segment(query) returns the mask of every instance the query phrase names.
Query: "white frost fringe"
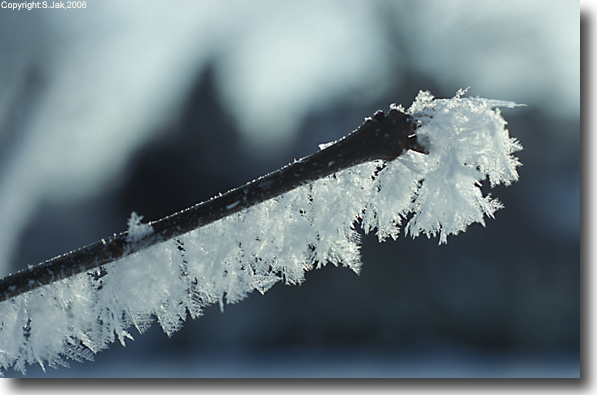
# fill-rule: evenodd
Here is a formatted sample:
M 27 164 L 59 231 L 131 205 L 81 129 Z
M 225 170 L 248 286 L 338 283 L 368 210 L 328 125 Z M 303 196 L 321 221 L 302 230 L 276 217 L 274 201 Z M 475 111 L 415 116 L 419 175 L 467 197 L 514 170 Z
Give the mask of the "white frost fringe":
M 149 327 L 155 316 L 165 332 L 170 335 L 180 328 L 188 313 L 193 318 L 200 316 L 204 307 L 216 303 L 237 303 L 254 290 L 264 293 L 282 278 L 287 285 L 303 282 L 305 271 L 331 263 L 348 267 L 356 272 L 360 270 L 359 237 L 353 227 L 359 219 L 366 233 L 376 230 L 379 240 L 399 237 L 401 222 L 411 216 L 404 231 L 414 237 L 422 233 L 429 237 L 439 235 L 439 243 L 446 243 L 448 235 L 457 234 L 474 222 L 484 223 L 484 215 L 491 217 L 502 204 L 488 196 L 482 196 L 479 182 L 487 178 L 492 187 L 501 183 L 508 185 L 518 178 L 516 168 L 521 164 L 510 154 L 523 148 L 509 136 L 498 107 L 516 107 L 516 103 L 476 98 L 464 98 L 462 89 L 451 99 L 434 99 L 429 92 L 421 92 L 408 111 L 420 124 L 416 134 L 429 150 L 429 155 L 409 151 L 390 163 L 378 161 L 362 164 L 304 186 L 242 212 L 97 269 L 61 281 L 0 303 L 0 365 L 3 370 L 12 367 L 24 373 L 28 364 L 54 367 L 67 364 L 65 359 L 91 360 L 93 355 L 118 339 L 124 346 L 132 325 L 141 333 Z M 129 223 L 132 238 L 153 231 L 149 225 L 140 223 L 140 218 L 134 212 Z

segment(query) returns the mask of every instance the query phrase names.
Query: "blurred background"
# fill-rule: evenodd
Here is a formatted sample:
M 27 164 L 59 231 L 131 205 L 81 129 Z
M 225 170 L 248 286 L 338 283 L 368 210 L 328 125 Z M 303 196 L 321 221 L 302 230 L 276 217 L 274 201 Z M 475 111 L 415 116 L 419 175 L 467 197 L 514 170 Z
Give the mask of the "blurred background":
M 334 140 L 357 128 L 366 117 L 394 102 L 408 107 L 420 89 L 429 90 L 437 97 L 451 97 L 461 88 L 471 87 L 467 95 L 514 101 L 528 106 L 503 110 L 511 135 L 522 142 L 520 182 L 490 192 L 506 205 L 485 228 L 477 224 L 440 247 L 436 239 L 402 237 L 379 245 L 374 235 L 362 238 L 362 274 L 331 266 L 308 273 L 302 286 L 277 285 L 263 296 L 256 292 L 237 305 L 207 307 L 204 317 L 189 321 L 169 339 L 157 324 L 123 348 L 119 343 L 98 354 L 95 362 L 71 363 L 71 369 L 28 368 L 29 377 L 580 377 L 580 34 L 579 2 L 570 0 L 333 1 L 106 1 L 86 0 L 86 8 L 74 10 L 0 10 L 0 276 L 123 231 L 132 210 L 152 221 L 218 194 L 318 150 L 318 144 Z M 10 370 L 6 377 L 22 377 Z

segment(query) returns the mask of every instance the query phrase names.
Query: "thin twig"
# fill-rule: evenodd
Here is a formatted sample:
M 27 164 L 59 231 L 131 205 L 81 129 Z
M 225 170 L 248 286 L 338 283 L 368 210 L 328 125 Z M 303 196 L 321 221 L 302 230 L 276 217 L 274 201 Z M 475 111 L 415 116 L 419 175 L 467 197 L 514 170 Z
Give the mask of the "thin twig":
M 425 152 L 424 148 L 418 144 L 415 133 L 416 125 L 410 117 L 393 107 L 386 116 L 382 111 L 378 111 L 356 130 L 335 143 L 316 153 L 301 159 L 282 168 L 228 192 L 159 220 L 150 223 L 154 231 L 139 241 L 128 237 L 128 232 L 121 233 L 79 249 L 56 257 L 29 268 L 0 279 L 0 302 L 62 279 L 96 268 L 142 250 L 158 243 L 166 241 L 255 205 L 283 194 L 302 185 L 356 165 L 374 160 L 392 161 L 408 149 Z

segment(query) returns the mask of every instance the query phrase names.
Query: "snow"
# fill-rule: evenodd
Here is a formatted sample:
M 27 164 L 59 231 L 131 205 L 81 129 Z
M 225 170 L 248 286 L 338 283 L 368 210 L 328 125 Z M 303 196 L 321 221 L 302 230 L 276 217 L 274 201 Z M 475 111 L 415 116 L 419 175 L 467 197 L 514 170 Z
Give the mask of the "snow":
M 499 109 L 516 107 L 516 103 L 476 98 L 463 98 L 465 91 L 460 91 L 451 99 L 436 99 L 428 92 L 421 92 L 407 111 L 420 125 L 417 131 L 418 138 L 428 148 L 429 154 L 408 151 L 392 162 L 373 161 L 350 168 L 302 186 L 278 197 L 107 265 L 0 303 L 0 364 L 4 370 L 12 367 L 24 373 L 28 364 L 56 367 L 65 363 L 65 359 L 86 360 L 118 339 L 123 346 L 131 338 L 130 327 L 142 333 L 156 320 L 168 336 L 180 329 L 188 314 L 193 318 L 199 317 L 206 306 L 218 303 L 223 310 L 225 304 L 239 302 L 255 290 L 263 294 L 279 281 L 289 284 L 301 284 L 307 271 L 330 263 L 347 267 L 358 273 L 360 268 L 359 236 L 354 227 L 360 219 L 365 232 L 376 232 L 381 241 L 399 236 L 401 223 L 408 221 L 404 231 L 414 237 L 424 233 L 429 237 L 439 235 L 439 243 L 446 243 L 448 236 L 459 234 L 475 221 L 484 224 L 485 216 L 492 217 L 502 204 L 489 196 L 483 196 L 480 186 L 487 179 L 491 187 L 518 180 L 516 169 L 519 163 L 511 154 L 521 148 L 516 140 L 510 138 Z M 152 232 L 151 225 L 141 223 L 142 217 L 133 212 L 128 224 L 130 241 L 138 241 Z

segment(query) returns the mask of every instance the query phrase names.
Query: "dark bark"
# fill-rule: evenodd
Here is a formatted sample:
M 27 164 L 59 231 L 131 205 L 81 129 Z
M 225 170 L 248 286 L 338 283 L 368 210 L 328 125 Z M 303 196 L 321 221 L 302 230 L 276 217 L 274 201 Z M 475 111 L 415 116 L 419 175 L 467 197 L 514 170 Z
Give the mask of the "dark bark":
M 408 149 L 425 152 L 424 148 L 418 144 L 415 132 L 416 126 L 410 116 L 392 108 L 387 115 L 379 111 L 356 130 L 327 148 L 297 161 L 240 187 L 162 219 L 150 223 L 154 232 L 141 240 L 132 243 L 128 236 L 128 232 L 124 232 L 63 255 L 58 256 L 37 265 L 0 279 L 0 302 L 40 287 L 97 267 L 124 257 L 158 243 L 166 241 L 250 207 L 283 194 L 302 185 L 353 166 L 373 160 L 392 161 Z

